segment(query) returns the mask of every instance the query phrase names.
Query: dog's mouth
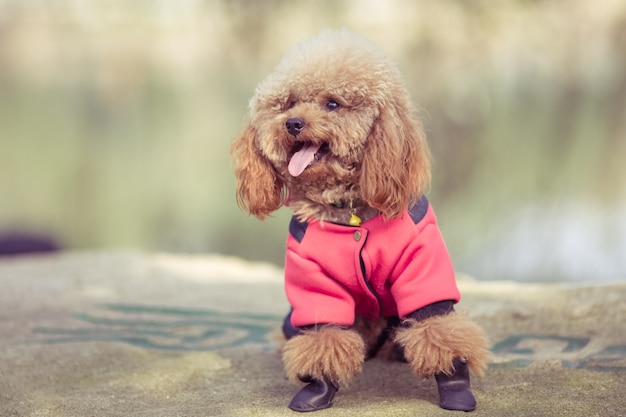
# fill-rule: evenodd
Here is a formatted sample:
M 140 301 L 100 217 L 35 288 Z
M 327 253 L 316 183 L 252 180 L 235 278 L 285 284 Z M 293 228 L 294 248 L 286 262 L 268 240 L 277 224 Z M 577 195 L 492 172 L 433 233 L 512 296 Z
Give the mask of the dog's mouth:
M 324 156 L 330 152 L 330 149 L 328 143 L 315 144 L 311 142 L 306 142 L 298 141 L 292 150 L 293 154 L 288 165 L 288 171 L 293 177 L 297 177 L 309 167 L 321 160 Z

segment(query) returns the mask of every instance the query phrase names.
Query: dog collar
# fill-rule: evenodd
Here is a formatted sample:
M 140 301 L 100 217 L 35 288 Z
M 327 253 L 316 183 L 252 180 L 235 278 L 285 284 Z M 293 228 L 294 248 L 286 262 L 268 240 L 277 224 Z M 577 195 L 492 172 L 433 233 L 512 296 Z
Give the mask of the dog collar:
M 362 220 L 356 213 L 356 209 L 358 205 L 361 201 L 360 198 L 354 198 L 347 201 L 347 206 L 350 210 L 351 214 L 349 221 L 349 226 L 361 226 Z M 336 202 L 332 203 L 333 206 L 341 209 L 346 207 L 346 200 L 341 199 Z

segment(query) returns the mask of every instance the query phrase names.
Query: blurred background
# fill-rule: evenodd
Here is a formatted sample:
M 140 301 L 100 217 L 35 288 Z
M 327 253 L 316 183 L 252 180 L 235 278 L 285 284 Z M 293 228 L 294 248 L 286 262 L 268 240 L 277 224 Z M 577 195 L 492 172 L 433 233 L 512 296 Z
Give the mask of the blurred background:
M 484 280 L 607 282 L 626 279 L 626 3 L 622 0 L 457 0 L 337 0 L 333 1 L 239 0 L 0 0 L 0 237 L 47 237 L 50 245 L 69 250 L 124 248 L 182 253 L 217 253 L 282 264 L 289 212 L 284 208 L 264 223 L 243 214 L 236 205 L 229 148 L 246 119 L 247 105 L 257 83 L 270 71 L 290 45 L 327 27 L 348 27 L 380 45 L 400 67 L 414 101 L 420 106 L 434 156 L 433 186 L 429 194 L 457 269 Z

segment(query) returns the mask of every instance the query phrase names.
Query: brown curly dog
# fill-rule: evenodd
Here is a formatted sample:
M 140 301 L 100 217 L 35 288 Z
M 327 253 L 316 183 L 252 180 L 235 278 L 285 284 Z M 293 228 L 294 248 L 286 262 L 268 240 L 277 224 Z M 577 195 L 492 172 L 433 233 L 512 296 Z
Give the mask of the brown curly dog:
M 325 31 L 311 39 L 294 46 L 258 88 L 250 103 L 250 121 L 232 147 L 237 180 L 237 199 L 243 210 L 262 219 L 285 204 L 295 213 L 289 228 L 285 266 L 285 289 L 292 308 L 282 327 L 287 340 L 283 348 L 283 359 L 289 379 L 306 383 L 288 405 L 294 411 L 312 411 L 330 407 L 336 392 L 361 370 L 364 360 L 383 351 L 404 358 L 418 376 L 437 378 L 441 408 L 471 411 L 477 406 L 470 388 L 469 371 L 481 376 L 486 365 L 488 343 L 481 329 L 464 315 L 454 311 L 453 305 L 460 299 L 450 258 L 438 228 L 435 215 L 423 193 L 430 180 L 429 150 L 421 124 L 417 119 L 398 69 L 381 51 L 362 38 L 347 31 Z

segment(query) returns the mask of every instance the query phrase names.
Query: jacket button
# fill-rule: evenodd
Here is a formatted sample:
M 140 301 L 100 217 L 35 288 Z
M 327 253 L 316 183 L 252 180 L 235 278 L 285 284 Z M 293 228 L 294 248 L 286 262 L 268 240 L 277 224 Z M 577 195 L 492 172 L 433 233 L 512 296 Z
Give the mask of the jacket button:
M 362 235 L 360 231 L 355 231 L 353 237 L 354 235 L 354 240 L 358 242 L 361 239 Z

